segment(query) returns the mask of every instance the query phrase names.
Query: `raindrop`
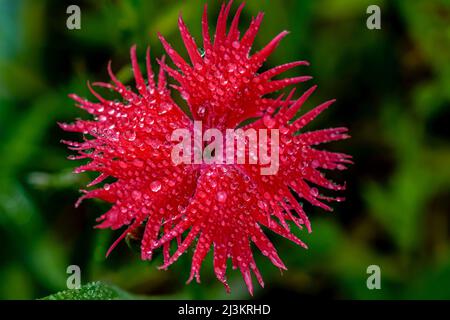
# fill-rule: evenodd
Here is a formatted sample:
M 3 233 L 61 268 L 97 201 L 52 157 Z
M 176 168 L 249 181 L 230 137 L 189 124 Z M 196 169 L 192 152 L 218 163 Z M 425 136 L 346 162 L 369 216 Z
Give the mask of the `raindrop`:
M 267 207 L 266 203 L 263 201 L 259 200 L 257 204 L 259 208 L 264 209 L 268 208 Z
M 123 133 L 124 140 L 125 139 L 131 142 L 132 140 L 133 142 L 136 138 L 136 133 L 132 130 L 128 130 Z
M 235 71 L 236 67 L 234 64 L 230 63 L 228 66 L 228 72 L 229 72 L 231 73 Z
M 206 109 L 204 106 L 200 106 L 197 112 L 200 117 L 203 117 L 205 115 Z
M 251 198 L 250 197 L 248 194 L 249 193 L 243 193 L 242 196 L 243 200 L 247 202 L 250 201 Z
M 281 134 L 285 135 L 285 134 L 289 133 L 289 128 L 285 127 L 286 126 L 281 126 L 279 129 Z
M 141 197 L 141 192 L 140 192 L 136 190 L 135 189 L 132 193 L 132 198 L 135 200 L 139 200 Z
M 311 164 L 312 168 L 316 168 L 319 167 L 320 164 L 319 161 L 315 160 L 313 160 Z
M 216 196 L 218 202 L 219 201 L 220 203 L 224 203 L 226 201 L 227 197 L 227 193 L 222 191 L 219 191 Z
M 154 123 L 154 119 L 150 116 L 149 116 L 145 118 L 145 123 L 149 125 L 152 125 Z
M 144 163 L 143 161 L 139 159 L 135 159 L 133 162 L 133 164 L 137 167 L 143 167 Z
M 157 192 L 161 189 L 162 185 L 160 181 L 157 180 L 153 181 L 150 185 L 150 187 L 153 192 Z
M 166 113 L 172 109 L 172 105 L 168 103 L 164 103 L 160 105 L 159 115 L 165 114 Z
M 313 197 L 317 197 L 319 194 L 318 189 L 316 188 L 312 188 L 310 189 L 310 193 Z
M 263 118 L 263 122 L 266 127 L 269 128 L 269 129 L 274 127 L 276 123 L 276 120 L 274 119 L 269 115 L 265 115 Z
M 188 100 L 190 96 L 189 95 L 186 91 L 182 91 L 181 95 L 184 100 Z

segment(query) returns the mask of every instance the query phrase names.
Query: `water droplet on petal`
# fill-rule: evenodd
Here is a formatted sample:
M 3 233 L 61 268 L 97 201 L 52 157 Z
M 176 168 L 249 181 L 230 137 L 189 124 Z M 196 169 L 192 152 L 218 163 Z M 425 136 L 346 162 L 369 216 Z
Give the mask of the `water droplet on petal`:
M 136 138 L 136 133 L 132 130 L 128 130 L 123 133 L 124 140 L 125 139 L 131 142 L 135 140 Z
M 250 197 L 248 193 L 243 193 L 242 196 L 243 200 L 247 202 L 250 201 L 251 198 Z
M 224 203 L 226 201 L 227 197 L 227 193 L 222 191 L 219 191 L 216 196 L 218 202 L 219 201 L 220 203 Z
M 152 125 L 154 123 L 154 119 L 150 116 L 149 115 L 146 119 L 145 117 L 145 123 L 149 125 Z
M 200 106 L 197 112 L 200 117 L 203 117 L 205 115 L 206 109 L 204 106 Z
M 268 207 L 267 206 L 265 202 L 260 200 L 259 200 L 257 204 L 259 208 L 260 208 L 264 210 Z
M 285 126 L 281 126 L 279 129 L 281 134 L 285 135 L 285 134 L 289 133 L 289 128 Z
M 263 122 L 266 127 L 269 128 L 273 128 L 275 126 L 276 122 L 275 118 L 274 120 L 270 115 L 265 115 L 263 118 Z
M 139 168 L 143 167 L 144 163 L 143 161 L 139 159 L 135 159 L 133 162 L 133 164 L 137 167 L 141 167 Z
M 189 96 L 188 92 L 184 91 L 183 92 L 182 90 L 181 95 L 184 100 L 188 100 L 190 96 Z
M 313 160 L 311 164 L 312 168 L 316 168 L 319 167 L 320 164 L 319 161 L 315 160 Z
M 161 115 L 166 113 L 172 109 L 172 105 L 168 103 L 162 103 L 159 109 L 159 110 L 158 114 Z
M 234 64 L 230 63 L 228 66 L 228 72 L 229 72 L 231 73 L 235 71 L 236 67 Z
M 136 190 L 135 189 L 132 193 L 132 198 L 135 200 L 139 200 L 141 197 L 141 192 L 140 192 Z
M 318 189 L 316 188 L 312 188 L 310 189 L 310 193 L 313 197 L 317 197 L 319 194 Z
M 150 185 L 150 187 L 153 192 L 157 192 L 161 189 L 162 185 L 160 181 L 157 180 L 153 181 Z

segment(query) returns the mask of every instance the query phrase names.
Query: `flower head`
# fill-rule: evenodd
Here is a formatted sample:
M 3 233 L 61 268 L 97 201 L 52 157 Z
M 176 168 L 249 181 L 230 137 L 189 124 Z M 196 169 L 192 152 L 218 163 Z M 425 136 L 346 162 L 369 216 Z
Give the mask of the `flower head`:
M 349 155 L 316 149 L 316 145 L 349 137 L 345 127 L 303 132 L 302 128 L 332 104 L 334 100 L 325 102 L 298 118 L 294 118 L 301 107 L 317 87 L 312 87 L 296 99 L 294 89 L 285 97 L 269 98 L 268 94 L 311 78 L 304 76 L 274 80 L 274 77 L 296 66 L 309 65 L 306 61 L 288 63 L 260 73 L 261 66 L 287 32 L 282 32 L 259 51 L 250 55 L 251 48 L 263 18 L 262 12 L 252 20 L 246 32 L 241 36 L 238 27 L 242 4 L 238 9 L 227 33 L 227 22 L 232 2 L 221 7 L 213 42 L 210 37 L 206 8 L 202 19 L 203 55 L 180 16 L 178 25 L 191 62 L 184 60 L 160 34 L 160 40 L 176 68 L 169 67 L 161 58 L 158 83 L 155 82 L 148 50 L 147 55 L 147 84 L 138 66 L 135 47 L 131 47 L 131 59 L 136 85 L 134 91 L 120 83 L 108 67 L 112 83 L 93 83 L 117 91 L 123 99 L 119 102 L 104 99 L 88 85 L 98 102 L 90 102 L 75 95 L 70 95 L 79 105 L 93 115 L 95 120 L 79 120 L 72 124 L 61 124 L 63 129 L 82 133 L 86 136 L 82 142 L 66 142 L 70 148 L 79 152 L 75 159 L 90 159 L 89 163 L 78 168 L 75 172 L 94 171 L 101 173 L 89 186 L 97 185 L 110 176 L 116 181 L 86 192 L 80 199 L 99 198 L 112 204 L 111 209 L 100 217 L 98 227 L 116 229 L 127 226 L 122 235 L 111 248 L 127 234 L 141 225 L 145 226 L 141 246 L 141 259 L 151 259 L 153 251 L 161 247 L 164 254 L 163 270 L 173 263 L 191 246 L 195 246 L 189 282 L 195 277 L 200 282 L 200 268 L 207 253 L 213 249 L 214 271 L 218 279 L 229 289 L 226 278 L 227 259 L 231 259 L 233 266 L 239 269 L 250 292 L 253 293 L 252 272 L 262 287 L 262 277 L 255 263 L 251 246 L 251 242 L 280 269 L 286 269 L 275 248 L 262 229 L 264 227 L 306 248 L 305 244 L 289 230 L 294 226 L 311 231 L 311 225 L 297 197 L 326 210 L 332 210 L 325 202 L 344 199 L 322 196 L 316 186 L 333 190 L 343 190 L 345 186 L 338 185 L 326 179 L 320 169 L 343 170 L 351 161 Z M 261 175 L 262 162 L 200 163 L 174 163 L 173 151 L 178 142 L 172 140 L 172 133 L 179 128 L 195 133 L 194 121 L 201 121 L 205 129 L 216 129 L 223 133 L 230 128 L 274 130 L 279 134 L 278 148 L 279 162 L 276 174 Z M 172 99 L 166 84 L 165 71 L 178 83 L 175 87 L 186 101 L 192 117 L 187 116 Z M 172 240 L 177 240 L 177 249 L 171 253 L 170 248 Z M 251 145 L 244 143 L 244 151 L 251 154 Z M 258 119 L 242 126 L 242 122 L 251 118 Z

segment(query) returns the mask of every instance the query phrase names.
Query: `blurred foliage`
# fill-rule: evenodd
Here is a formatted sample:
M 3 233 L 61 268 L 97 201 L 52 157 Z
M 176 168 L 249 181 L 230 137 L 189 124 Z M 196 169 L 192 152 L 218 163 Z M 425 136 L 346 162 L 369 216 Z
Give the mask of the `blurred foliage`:
M 338 205 L 332 216 L 305 203 L 305 208 L 312 218 L 313 233 L 298 232 L 311 248 L 307 252 L 283 239 L 270 235 L 289 269 L 283 275 L 263 257 L 256 256 L 267 287 L 254 293 L 256 297 L 313 297 L 365 299 L 450 298 L 450 204 L 450 148 L 449 144 L 450 60 L 450 4 L 447 0 L 419 1 L 395 0 L 329 0 L 319 1 L 299 0 L 271 1 L 248 1 L 241 24 L 242 29 L 258 11 L 266 11 L 265 20 L 256 41 L 256 50 L 285 28 L 291 32 L 267 63 L 267 67 L 295 60 L 309 59 L 312 67 L 300 71 L 313 75 L 320 89 L 307 107 L 336 96 L 338 103 L 314 122 L 313 127 L 348 126 L 353 138 L 347 141 L 331 144 L 330 148 L 352 154 L 356 163 L 348 172 L 330 174 L 336 180 L 347 180 L 346 202 Z M 155 34 L 159 31 L 183 52 L 176 23 L 178 14 L 182 13 L 193 34 L 199 39 L 202 7 L 198 1 L 138 0 L 81 1 L 82 30 L 68 30 L 66 9 L 73 1 L 0 0 L 0 258 L 0 299 L 35 299 L 66 289 L 66 266 L 75 264 L 81 266 L 83 283 L 102 281 L 113 284 L 111 288 L 99 283 L 89 284 L 78 292 L 65 292 L 47 298 L 86 298 L 85 292 L 99 292 L 99 298 L 249 298 L 238 271 L 230 271 L 231 294 L 227 295 L 212 273 L 211 256 L 207 257 L 202 274 L 202 284 L 185 285 L 190 265 L 190 255 L 185 255 L 166 272 L 157 270 L 161 257 L 145 263 L 123 241 L 107 260 L 103 255 L 119 233 L 106 230 L 94 230 L 95 218 L 108 209 L 104 203 L 89 200 L 76 210 L 72 205 L 91 176 L 71 174 L 75 163 L 64 159 L 69 153 L 58 140 L 76 137 L 60 131 L 56 121 L 69 121 L 84 115 L 66 95 L 74 91 L 87 97 L 86 81 L 107 80 L 106 66 L 109 58 L 122 81 L 130 81 L 129 47 L 136 42 L 142 62 L 146 46 L 151 45 L 153 58 L 164 54 Z M 366 7 L 378 3 L 382 12 L 382 30 L 366 29 Z M 373 264 L 380 265 L 382 273 L 382 290 L 367 290 L 367 267 Z M 219 2 L 209 1 L 210 21 L 217 17 Z

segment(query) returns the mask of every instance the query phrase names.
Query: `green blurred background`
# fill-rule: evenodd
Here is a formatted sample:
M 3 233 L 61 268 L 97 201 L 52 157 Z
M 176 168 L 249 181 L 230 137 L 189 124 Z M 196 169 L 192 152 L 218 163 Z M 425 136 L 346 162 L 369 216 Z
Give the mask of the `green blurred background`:
M 311 249 L 304 250 L 281 238 L 271 236 L 289 270 L 282 274 L 263 257 L 256 255 L 266 283 L 266 289 L 257 289 L 254 297 L 384 299 L 427 298 L 450 298 L 450 191 L 449 103 L 450 99 L 450 2 L 446 0 L 425 1 L 339 0 L 311 1 L 248 1 L 241 23 L 241 30 L 247 26 L 251 17 L 261 10 L 267 12 L 254 49 L 260 48 L 279 32 L 285 29 L 291 32 L 263 68 L 295 60 L 310 60 L 311 67 L 294 71 L 313 75 L 319 89 L 305 109 L 330 98 L 337 98 L 338 102 L 309 127 L 349 126 L 352 139 L 323 147 L 352 154 L 356 163 L 348 172 L 330 174 L 337 181 L 347 180 L 346 202 L 335 205 L 335 212 L 331 214 L 304 204 L 312 220 L 313 233 L 298 232 Z M 142 262 L 132 243 L 122 242 L 108 259 L 104 258 L 106 250 L 121 231 L 93 230 L 95 218 L 108 209 L 106 204 L 90 200 L 75 209 L 73 204 L 92 175 L 71 173 L 76 163 L 65 158 L 70 154 L 59 139 L 78 138 L 60 130 L 55 122 L 85 116 L 66 95 L 75 92 L 92 99 L 86 88 L 86 81 L 108 81 L 106 66 L 110 58 L 121 80 L 132 83 L 128 49 L 136 42 L 142 63 L 146 46 L 151 45 L 154 58 L 163 54 L 155 33 L 159 31 L 184 54 L 176 23 L 180 11 L 195 37 L 200 39 L 200 23 L 203 1 L 152 1 L 136 0 L 84 1 L 76 3 L 81 7 L 81 30 L 68 30 L 66 8 L 75 1 L 0 1 L 0 299 L 35 299 L 66 289 L 67 265 L 81 266 L 83 284 L 93 281 L 104 281 L 138 297 L 163 298 L 249 298 L 239 272 L 228 270 L 232 292 L 229 296 L 213 275 L 210 254 L 202 269 L 202 284 L 185 285 L 189 272 L 191 254 L 185 255 L 167 271 L 157 271 L 161 256 L 150 262 Z M 372 4 L 381 6 L 382 30 L 366 29 L 366 7 Z M 380 265 L 382 276 L 382 290 L 367 290 L 367 266 Z M 216 21 L 219 3 L 209 0 L 210 22 Z M 298 89 L 309 88 L 303 83 Z

